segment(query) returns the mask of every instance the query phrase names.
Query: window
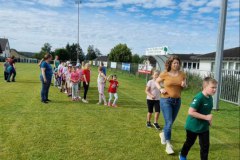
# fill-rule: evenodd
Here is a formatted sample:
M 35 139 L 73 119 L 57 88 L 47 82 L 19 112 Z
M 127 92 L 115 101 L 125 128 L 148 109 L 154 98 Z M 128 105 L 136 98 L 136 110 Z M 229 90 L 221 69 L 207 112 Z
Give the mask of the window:
M 211 62 L 211 72 L 213 72 L 215 68 L 215 62 Z
M 223 62 L 222 67 L 223 70 L 229 69 L 227 67 L 227 65 L 228 67 L 227 62 Z
M 235 70 L 240 71 L 240 63 L 236 63 L 235 66 Z
M 195 63 L 193 63 L 193 69 L 196 69 L 197 68 L 197 64 Z
M 197 63 L 197 69 L 199 69 L 199 63 Z
M 187 63 L 185 62 L 184 61 L 183 66 L 184 69 L 187 68 Z
M 229 70 L 234 70 L 234 62 L 229 62 L 228 67 Z
M 191 69 L 192 67 L 192 63 L 188 63 L 188 69 Z

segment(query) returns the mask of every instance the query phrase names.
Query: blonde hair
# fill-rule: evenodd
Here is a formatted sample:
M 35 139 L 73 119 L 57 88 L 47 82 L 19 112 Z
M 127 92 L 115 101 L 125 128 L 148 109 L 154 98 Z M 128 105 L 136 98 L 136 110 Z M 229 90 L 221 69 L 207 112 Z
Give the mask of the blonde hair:
M 202 87 L 205 88 L 209 83 L 216 84 L 218 83 L 217 80 L 213 79 L 215 78 L 209 77 L 205 77 L 203 80 Z

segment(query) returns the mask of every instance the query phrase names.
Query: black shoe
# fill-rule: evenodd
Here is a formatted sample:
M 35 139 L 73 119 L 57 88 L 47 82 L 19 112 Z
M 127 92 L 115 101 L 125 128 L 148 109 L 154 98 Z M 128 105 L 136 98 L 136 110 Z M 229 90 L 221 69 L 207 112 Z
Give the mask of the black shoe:
M 6 82 L 10 82 L 8 79 Z
M 17 82 L 14 80 L 12 80 L 12 82 Z
M 146 125 L 148 128 L 151 128 L 152 126 L 151 122 L 147 122 Z
M 45 101 L 50 102 L 52 101 L 48 99 Z
M 40 101 L 43 103 L 47 104 L 49 102 L 45 101 Z
M 160 127 L 158 123 L 153 123 L 153 125 L 156 129 L 160 130 Z

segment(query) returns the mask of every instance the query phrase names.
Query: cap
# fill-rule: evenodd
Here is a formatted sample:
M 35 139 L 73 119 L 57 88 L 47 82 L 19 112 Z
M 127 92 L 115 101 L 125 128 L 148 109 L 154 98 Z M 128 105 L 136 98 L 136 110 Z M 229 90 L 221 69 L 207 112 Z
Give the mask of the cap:
M 79 63 L 77 63 L 76 66 L 77 67 L 81 66 L 81 64 Z

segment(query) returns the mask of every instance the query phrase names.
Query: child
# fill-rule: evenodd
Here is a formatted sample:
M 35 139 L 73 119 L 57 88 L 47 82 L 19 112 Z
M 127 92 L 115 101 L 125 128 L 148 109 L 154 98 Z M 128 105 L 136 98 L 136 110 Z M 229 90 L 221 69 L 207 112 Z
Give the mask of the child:
M 54 70 L 54 85 L 55 87 L 59 86 L 58 81 L 58 71 L 56 67 Z
M 72 85 L 71 78 L 72 64 L 70 64 L 68 65 L 68 69 L 65 73 L 66 81 L 66 87 L 65 85 L 66 88 L 68 97 L 71 97 L 72 95 Z
M 193 100 L 188 111 L 188 115 L 185 126 L 186 132 L 186 137 L 187 137 L 185 142 L 180 153 L 179 158 L 181 160 L 186 160 L 187 158 L 188 153 L 192 146 L 195 142 L 196 138 L 199 137 L 200 151 L 201 160 L 207 160 L 208 158 L 209 146 L 209 126 L 211 126 L 212 122 L 212 116 L 211 111 L 213 106 L 213 102 L 212 95 L 214 95 L 216 91 L 217 85 L 217 81 L 214 79 L 210 77 L 206 77 L 203 81 L 203 88 L 202 92 L 198 93 Z
M 10 65 L 7 58 L 5 59 L 4 68 L 4 77 L 5 81 L 7 81 L 9 73 L 8 70 L 8 68 Z
M 87 63 L 86 62 L 85 67 L 82 72 L 83 76 L 83 80 L 84 94 L 84 99 L 83 97 L 82 102 L 87 103 L 88 103 L 87 98 L 86 100 L 88 91 L 89 88 L 90 80 L 90 65 L 91 64 Z
M 111 105 L 112 96 L 116 97 L 115 98 L 112 104 L 113 107 L 117 107 L 116 103 L 118 99 L 117 89 L 119 85 L 117 80 L 117 76 L 116 75 L 109 75 L 107 79 L 110 83 L 108 91 L 109 93 L 109 97 L 108 106 L 112 106 Z M 113 78 L 110 80 L 109 81 L 110 76 Z
M 74 66 L 71 74 L 72 89 L 72 100 L 75 101 L 80 99 L 78 92 L 78 84 L 80 80 L 80 77 L 76 70 L 77 70 L 76 66 Z
M 83 81 L 83 77 L 81 65 L 82 64 L 78 63 L 76 65 L 77 69 L 77 73 L 79 73 L 80 77 L 79 88 L 78 86 L 79 93 L 80 95 L 81 81 Z M 80 96 L 80 98 L 81 98 L 81 97 Z
M 99 102 L 96 104 L 101 104 L 103 99 L 104 102 L 104 105 L 107 106 L 107 102 L 104 94 L 105 83 L 106 81 L 106 77 L 103 72 L 103 67 L 101 66 L 99 66 L 98 71 L 99 72 L 97 80 L 98 87 L 99 97 Z
M 146 92 L 147 96 L 147 101 L 148 111 L 147 118 L 147 122 L 146 126 L 149 128 L 153 127 L 152 126 L 150 121 L 153 111 L 153 107 L 155 107 L 155 115 L 154 122 L 153 124 L 155 128 L 159 130 L 160 128 L 159 123 L 158 125 L 158 120 L 160 112 L 160 92 L 158 88 L 156 86 L 156 80 L 159 76 L 159 71 L 154 71 L 152 75 L 152 77 L 153 79 L 148 81 L 145 92 Z

